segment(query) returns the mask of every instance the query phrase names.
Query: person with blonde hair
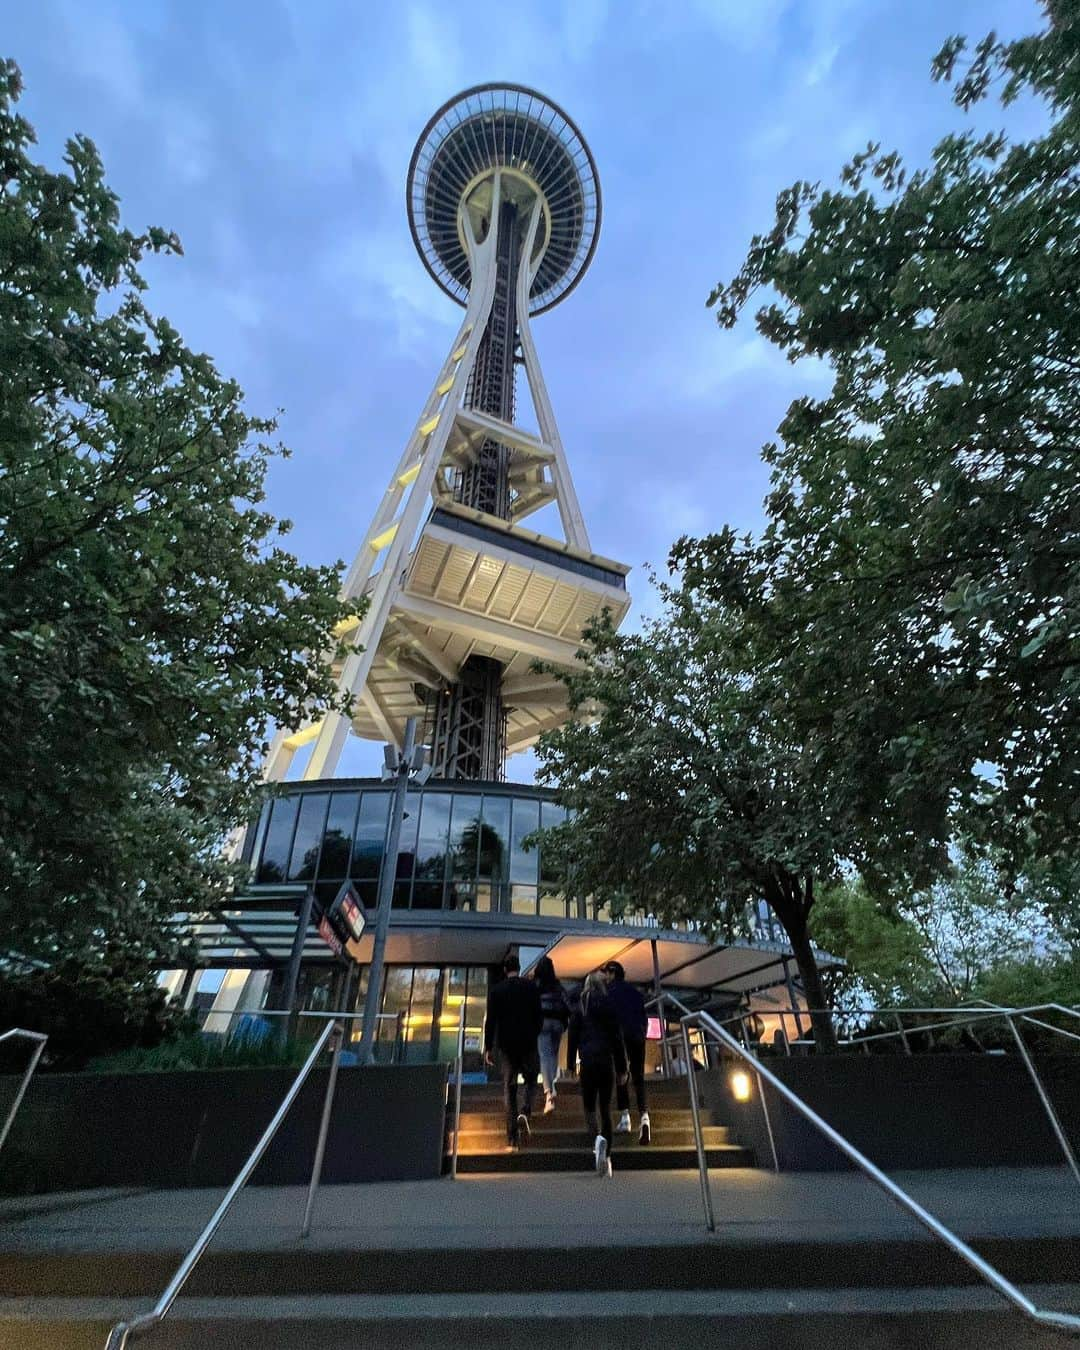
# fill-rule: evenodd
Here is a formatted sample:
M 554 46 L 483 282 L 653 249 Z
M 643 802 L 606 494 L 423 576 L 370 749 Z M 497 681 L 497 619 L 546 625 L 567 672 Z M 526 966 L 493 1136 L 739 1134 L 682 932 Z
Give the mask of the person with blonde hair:
M 594 1137 L 593 1160 L 597 1175 L 610 1177 L 612 1173 L 610 1154 L 612 1138 L 611 1100 L 616 1081 L 625 1082 L 627 1059 L 618 1017 L 609 997 L 603 976 L 595 970 L 586 979 L 579 1008 L 574 1015 L 574 1038 L 580 1059 L 580 1083 L 587 1128 Z

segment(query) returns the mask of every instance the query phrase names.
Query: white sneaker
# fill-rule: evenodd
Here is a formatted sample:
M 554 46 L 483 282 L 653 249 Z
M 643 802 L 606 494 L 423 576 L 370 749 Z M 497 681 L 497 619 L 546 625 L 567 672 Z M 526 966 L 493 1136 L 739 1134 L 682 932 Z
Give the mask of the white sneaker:
M 626 1133 L 630 1133 L 632 1128 L 629 1111 L 624 1111 L 621 1115 L 615 1127 L 615 1132 L 621 1134 Z
M 651 1131 L 650 1120 L 648 1112 L 643 1112 L 641 1116 L 639 1135 L 639 1143 L 642 1145 L 649 1145 L 651 1138 Z
M 607 1156 L 607 1142 L 603 1135 L 597 1135 L 594 1145 L 594 1163 L 597 1176 L 607 1176 L 611 1174 L 611 1168 L 610 1161 Z
M 543 1112 L 544 1116 L 555 1112 L 556 1106 L 555 1093 L 551 1093 L 546 1095 Z

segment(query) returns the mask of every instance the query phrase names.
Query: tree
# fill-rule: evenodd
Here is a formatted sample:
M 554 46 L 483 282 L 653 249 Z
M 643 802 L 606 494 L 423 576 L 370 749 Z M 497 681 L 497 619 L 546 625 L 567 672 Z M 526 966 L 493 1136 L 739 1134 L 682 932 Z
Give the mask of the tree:
M 1003 970 L 1056 965 L 1064 953 L 1034 891 L 1027 882 L 1010 893 L 1004 891 L 992 862 L 967 847 L 958 846 L 951 871 L 924 891 L 905 892 L 889 903 L 870 893 L 860 878 L 850 877 L 822 897 L 814 917 L 817 941 L 847 962 L 843 977 L 881 1008 L 899 1003 L 927 1007 L 965 1003 L 1002 984 Z
M 140 258 L 181 253 L 177 237 L 155 227 L 137 235 L 123 227 L 93 143 L 78 135 L 66 145 L 66 172 L 53 172 L 29 158 L 33 129 L 15 110 L 22 84 L 15 64 L 0 63 L 0 695 L 5 725 L 0 792 L 0 959 L 5 970 L 42 971 L 75 953 L 89 961 L 122 947 L 130 980 L 170 947 L 164 923 L 175 910 L 199 911 L 223 894 L 230 878 L 221 842 L 252 813 L 268 720 L 294 728 L 304 712 L 331 707 L 334 687 L 324 658 L 345 608 L 338 599 L 338 568 L 303 566 L 277 542 L 287 527 L 261 509 L 275 423 L 245 413 L 240 389 L 145 305 Z
M 996 88 L 1005 106 L 1023 92 L 1043 102 L 1049 124 L 1041 136 L 1012 144 L 1004 134 L 948 134 L 936 145 L 930 166 L 909 174 L 898 155 L 872 145 L 845 167 L 838 189 L 799 181 L 778 196 L 775 224 L 753 240 L 738 274 L 708 297 L 722 326 L 732 327 L 761 288 L 771 297 L 755 313 L 758 331 L 794 361 L 826 362 L 834 380 L 827 396 L 797 398 L 764 455 L 773 470 L 766 531 L 739 551 L 723 536 L 688 548 L 690 566 L 733 594 L 748 569 L 762 575 L 745 608 L 759 662 L 755 676 L 770 681 L 802 741 L 817 744 L 821 773 L 847 782 L 857 797 L 862 852 L 885 871 L 903 855 L 905 839 L 917 845 L 924 882 L 946 866 L 946 844 L 959 825 L 1008 852 L 1017 871 L 1030 856 L 1071 855 L 1080 818 L 1080 292 L 1080 4 L 1075 0 L 1047 0 L 1045 32 L 1007 45 L 985 38 L 962 73 L 963 39 L 950 40 L 934 63 L 935 78 L 955 81 L 955 101 L 965 110 Z
M 578 718 L 539 741 L 540 781 L 554 784 L 571 815 L 566 823 L 544 833 L 544 848 L 555 851 L 573 874 L 577 891 L 611 903 L 613 914 L 640 908 L 669 924 L 689 920 L 724 936 L 746 929 L 748 908 L 764 896 L 790 940 L 821 1049 L 835 1049 L 835 1038 L 808 928 L 818 888 L 834 880 L 853 847 L 842 802 L 829 800 L 802 745 L 790 737 L 785 720 L 762 703 L 746 672 L 752 660 L 736 608 L 685 586 L 661 586 L 662 612 L 638 633 L 616 633 L 606 615 L 589 629 L 578 670 L 553 672 L 567 685 L 569 708 Z

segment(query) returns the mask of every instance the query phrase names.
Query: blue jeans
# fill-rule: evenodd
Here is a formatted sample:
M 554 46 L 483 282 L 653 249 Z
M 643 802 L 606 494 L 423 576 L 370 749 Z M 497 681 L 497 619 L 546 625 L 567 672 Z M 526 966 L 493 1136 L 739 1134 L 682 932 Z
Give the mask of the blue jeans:
M 550 1095 L 554 1090 L 559 1067 L 559 1054 L 563 1032 L 561 1023 L 554 1021 L 546 1021 L 538 1037 L 538 1047 L 541 1069 L 541 1075 L 545 1093 Z

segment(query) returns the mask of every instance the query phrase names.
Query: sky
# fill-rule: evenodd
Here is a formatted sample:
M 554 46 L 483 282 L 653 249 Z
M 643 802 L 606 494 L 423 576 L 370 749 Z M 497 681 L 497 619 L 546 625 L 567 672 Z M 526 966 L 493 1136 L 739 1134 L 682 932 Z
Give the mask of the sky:
M 404 206 L 405 179 L 412 147 L 432 112 L 466 86 L 496 80 L 533 86 L 564 108 L 591 144 L 604 197 L 597 255 L 578 288 L 532 328 L 595 551 L 631 565 L 637 614 L 649 600 L 642 564 L 661 566 L 679 534 L 759 528 L 767 475 L 759 456 L 793 397 L 822 388 L 823 371 L 793 366 L 755 334 L 751 318 L 724 332 L 704 304 L 711 287 L 736 273 L 752 234 L 770 227 L 776 193 L 796 179 L 835 182 L 841 165 L 873 138 L 919 165 L 940 135 L 966 122 L 928 72 L 932 57 L 950 33 L 1017 35 L 1043 27 L 1035 0 L 557 0 L 447 4 L 405 0 L 93 0 L 5 0 L 2 52 L 20 64 L 26 87 L 20 110 L 38 130 L 40 159 L 58 167 L 66 137 L 80 131 L 97 143 L 129 228 L 158 224 L 180 234 L 185 257 L 148 262 L 149 304 L 244 387 L 252 413 L 281 412 L 280 433 L 293 455 L 272 468 L 267 507 L 294 524 L 287 543 L 305 562 L 351 561 L 461 316 L 430 278 L 413 249 Z M 351 740 L 340 773 L 374 772 L 382 750 Z M 558 535 L 558 517 L 547 507 L 529 525 Z M 1025 116 L 993 108 L 979 115 L 995 127 Z M 530 778 L 531 755 L 510 761 L 510 778 Z

